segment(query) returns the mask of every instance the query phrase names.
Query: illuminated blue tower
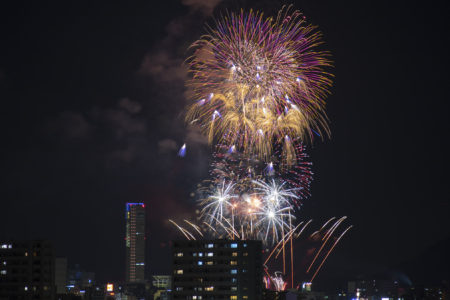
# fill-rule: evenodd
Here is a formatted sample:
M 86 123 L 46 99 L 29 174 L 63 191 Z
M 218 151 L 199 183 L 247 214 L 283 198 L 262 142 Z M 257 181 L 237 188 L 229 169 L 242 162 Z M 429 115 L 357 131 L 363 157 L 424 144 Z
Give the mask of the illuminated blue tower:
M 145 260 L 145 203 L 127 203 L 126 206 L 126 282 L 144 282 Z

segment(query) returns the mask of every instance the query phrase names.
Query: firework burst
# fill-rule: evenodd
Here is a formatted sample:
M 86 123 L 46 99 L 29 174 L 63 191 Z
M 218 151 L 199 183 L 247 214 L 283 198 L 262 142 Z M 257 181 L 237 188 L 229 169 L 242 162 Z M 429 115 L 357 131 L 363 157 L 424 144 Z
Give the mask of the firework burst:
M 329 134 L 326 115 L 323 110 L 331 82 L 331 75 L 323 70 L 331 65 L 328 52 L 318 51 L 316 47 L 322 44 L 320 32 L 316 31 L 316 26 L 307 25 L 302 14 L 288 7 L 282 9 L 276 18 L 265 17 L 259 12 L 252 12 L 226 15 L 216 21 L 216 26 L 192 45 L 194 53 L 187 61 L 192 78 L 187 83 L 191 101 L 186 118 L 189 123 L 198 122 L 211 143 L 215 141 L 234 147 L 246 154 L 256 154 L 262 161 L 269 162 L 274 144 L 282 145 L 285 159 L 289 161 L 295 158 L 295 149 L 292 143 L 293 138 L 310 139 L 315 131 L 320 136 Z
M 231 200 L 237 197 L 233 192 L 235 184 L 231 182 L 225 183 L 225 179 L 215 190 L 214 194 L 210 195 L 205 199 L 201 200 L 202 210 L 202 214 L 206 216 L 209 220 L 209 222 L 213 222 L 216 220 L 222 220 L 224 216 L 229 210 L 233 204 L 232 204 Z
M 219 145 L 214 154 L 214 160 L 212 164 L 211 179 L 206 181 L 204 185 L 209 186 L 212 182 L 216 185 L 224 180 L 231 181 L 236 184 L 236 188 L 240 194 L 249 194 L 253 193 L 255 186 L 254 180 L 266 180 L 270 183 L 274 178 L 283 183 L 284 187 L 295 189 L 296 197 L 292 198 L 296 207 L 300 206 L 301 202 L 310 196 L 310 186 L 313 179 L 312 164 L 308 159 L 304 144 L 295 141 L 295 158 L 296 164 L 290 168 L 286 168 L 286 162 L 283 155 L 281 147 L 276 147 L 271 157 L 270 162 L 265 162 L 259 159 L 256 155 L 250 156 L 237 151 L 229 151 L 234 147 L 229 147 L 225 145 Z

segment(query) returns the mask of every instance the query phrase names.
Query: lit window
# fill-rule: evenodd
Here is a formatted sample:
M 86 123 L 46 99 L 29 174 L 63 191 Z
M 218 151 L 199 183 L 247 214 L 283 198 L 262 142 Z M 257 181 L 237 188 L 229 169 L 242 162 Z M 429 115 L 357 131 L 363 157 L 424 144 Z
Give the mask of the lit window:
M 237 291 L 237 287 L 236 286 L 232 286 L 231 289 L 231 291 Z
M 235 269 L 233 269 L 229 272 L 231 272 L 231 274 L 237 274 L 237 270 Z
M 203 257 L 203 253 L 198 253 L 199 258 L 200 257 Z
M 24 291 L 28 291 L 28 287 L 26 285 L 24 288 Z
M 238 253 L 237 252 L 233 252 L 232 255 L 233 257 L 237 257 L 238 255 Z
M 248 252 L 244 252 L 246 253 L 243 253 L 243 256 L 248 256 Z
M 243 247 L 247 247 L 247 244 L 245 243 L 244 242 Z
M 0 273 L 2 275 L 6 275 L 7 273 L 7 271 L 5 270 L 1 270 Z
M 231 282 L 232 280 L 232 283 L 236 283 L 237 281 L 237 279 L 236 278 L 232 278 Z
M 248 296 L 245 295 L 244 294 L 243 299 L 248 299 Z
M 211 252 L 207 253 L 208 258 L 209 257 L 213 257 L 211 256 L 215 255 Z
M 213 261 L 209 261 L 208 260 L 207 265 L 213 265 Z
M 193 253 L 193 256 L 196 257 L 197 255 L 197 253 Z
M 231 248 L 237 248 L 238 246 L 238 244 L 236 243 L 232 243 L 231 246 Z
M 237 300 L 238 299 L 236 295 L 231 295 L 230 298 L 230 300 Z
M 3 249 L 7 249 L 8 247 L 8 245 L 6 244 L 2 244 L 1 247 Z
M 214 244 L 207 244 L 207 248 L 213 248 L 214 246 Z
M 181 269 L 177 270 L 176 269 L 176 274 L 183 274 L 183 270 Z
M 230 265 L 237 265 L 237 261 L 230 261 Z
M 205 291 L 214 291 L 214 287 L 212 286 L 208 287 L 205 287 Z
M 197 296 L 195 295 L 191 297 L 193 298 L 192 299 L 196 300 L 197 298 Z
M 176 291 L 183 291 L 183 287 L 176 287 Z
M 7 265 L 7 262 L 5 261 L 3 261 L 3 265 Z
M 203 265 L 203 261 L 198 261 L 198 265 L 200 266 Z
M 183 253 L 181 252 L 180 252 L 175 255 L 178 257 L 183 257 Z

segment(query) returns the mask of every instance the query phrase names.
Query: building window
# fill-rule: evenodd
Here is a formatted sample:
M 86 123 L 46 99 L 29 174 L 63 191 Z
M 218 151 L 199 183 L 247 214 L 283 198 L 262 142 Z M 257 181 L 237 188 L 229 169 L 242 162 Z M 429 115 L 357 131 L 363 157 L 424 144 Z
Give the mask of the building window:
M 199 258 L 200 257 L 203 257 L 203 253 L 199 252 L 201 253 L 198 253 Z
M 213 248 L 214 246 L 214 244 L 208 244 L 207 243 L 206 248 Z
M 180 252 L 175 255 L 178 257 L 183 257 L 183 253 L 181 252 Z
M 213 265 L 213 261 L 207 261 L 207 263 L 205 264 L 209 265 Z
M 203 261 L 198 261 L 198 265 L 201 266 L 203 265 Z
M 181 274 L 179 275 L 183 274 L 183 270 L 181 269 L 177 270 L 176 269 L 176 274 Z
M 214 291 L 214 287 L 212 286 L 208 287 L 205 287 L 205 291 Z
M 176 291 L 183 291 L 183 287 L 176 287 Z
M 208 258 L 209 257 L 213 257 L 214 254 L 212 252 L 208 252 L 210 253 L 207 253 Z
M 7 271 L 5 270 L 1 270 L 0 273 L 2 275 L 6 275 L 7 273 Z
M 244 252 L 243 255 L 244 257 L 248 256 L 248 252 Z
M 233 257 L 237 257 L 238 255 L 238 253 L 237 252 L 233 252 L 232 255 Z
M 230 261 L 230 265 L 237 265 L 237 261 Z
M 237 274 L 237 269 L 233 269 L 229 272 L 232 274 Z
M 231 289 L 231 291 L 237 291 L 237 287 L 236 286 L 232 286 Z
M 229 246 L 232 248 L 237 248 L 238 246 L 238 244 L 237 243 L 233 243 Z
M 230 298 L 230 300 L 237 300 L 238 299 L 236 295 L 231 295 Z

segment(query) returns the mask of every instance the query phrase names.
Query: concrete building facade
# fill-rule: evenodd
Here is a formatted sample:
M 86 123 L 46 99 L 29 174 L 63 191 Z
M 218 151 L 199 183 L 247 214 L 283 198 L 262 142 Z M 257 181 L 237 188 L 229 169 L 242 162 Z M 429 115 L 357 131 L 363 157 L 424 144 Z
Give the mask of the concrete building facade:
M 228 240 L 192 240 L 190 241 L 177 241 L 173 242 L 173 266 L 172 295 L 173 299 L 191 299 L 195 300 L 214 299 L 242 300 L 245 299 L 262 299 L 262 246 L 261 241 L 243 240 L 238 240 L 234 241 Z

